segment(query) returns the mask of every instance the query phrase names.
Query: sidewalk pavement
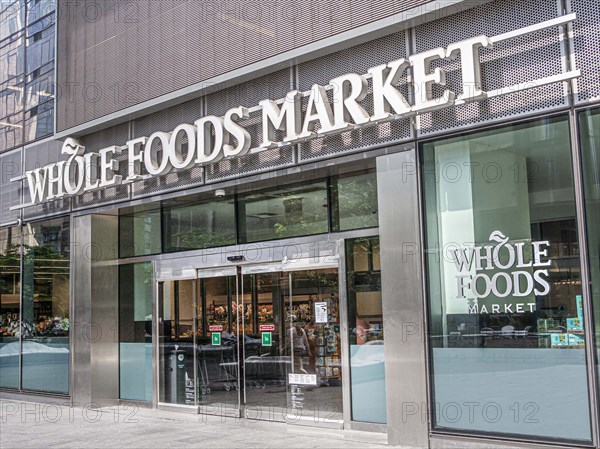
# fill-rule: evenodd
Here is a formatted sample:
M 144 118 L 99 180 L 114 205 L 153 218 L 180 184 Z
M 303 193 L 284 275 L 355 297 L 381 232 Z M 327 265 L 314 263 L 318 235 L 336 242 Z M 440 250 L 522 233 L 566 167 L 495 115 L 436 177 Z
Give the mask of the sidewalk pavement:
M 0 449 L 19 449 L 44 447 L 63 448 L 99 448 L 122 447 L 130 449 L 139 448 L 165 448 L 197 447 L 214 449 L 222 448 L 388 448 L 386 435 L 348 430 L 336 430 L 295 425 L 276 422 L 258 421 L 148 409 L 122 405 L 112 408 L 88 409 L 18 401 L 2 400 L 0 404 Z

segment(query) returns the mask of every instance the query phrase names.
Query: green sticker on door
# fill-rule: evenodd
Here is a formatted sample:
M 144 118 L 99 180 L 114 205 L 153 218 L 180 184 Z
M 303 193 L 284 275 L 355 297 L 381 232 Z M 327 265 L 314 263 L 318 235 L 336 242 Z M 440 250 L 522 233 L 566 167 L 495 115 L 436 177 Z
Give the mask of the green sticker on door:
M 272 332 L 262 332 L 262 346 L 272 346 Z
M 221 333 L 219 332 L 213 332 L 212 335 L 212 345 L 219 346 L 221 345 Z

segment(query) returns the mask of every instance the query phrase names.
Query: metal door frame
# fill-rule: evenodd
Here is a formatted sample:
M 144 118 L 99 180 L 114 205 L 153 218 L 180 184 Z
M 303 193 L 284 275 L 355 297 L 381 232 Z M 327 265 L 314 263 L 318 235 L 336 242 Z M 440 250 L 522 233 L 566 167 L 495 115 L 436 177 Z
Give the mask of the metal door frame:
M 196 270 L 196 277 L 197 283 L 195 292 L 198 292 L 199 287 L 202 280 L 206 279 L 226 277 L 235 277 L 235 292 L 234 292 L 236 303 L 239 301 L 238 287 L 239 279 L 239 269 L 234 265 L 221 267 L 204 269 L 200 268 Z M 227 417 L 232 416 L 236 418 L 241 417 L 241 386 L 239 376 L 239 371 L 240 349 L 238 343 L 237 348 L 238 374 L 237 385 L 238 383 L 237 394 L 238 397 L 236 409 L 227 409 L 228 404 L 222 403 L 215 403 L 214 406 L 221 406 L 214 412 L 210 412 L 205 409 L 203 404 L 199 404 L 197 399 L 198 412 L 201 414 L 207 414 Z M 235 319 L 237 324 L 238 313 L 236 309 L 236 315 Z M 196 371 L 196 382 L 198 382 L 198 375 Z
M 198 281 L 196 277 L 191 277 L 187 274 L 171 278 L 157 278 L 155 270 L 154 277 L 154 287 L 155 300 L 153 300 L 153 336 L 152 340 L 153 346 L 153 355 L 154 383 L 153 401 L 156 408 L 163 410 L 173 410 L 198 414 L 198 401 L 196 383 L 197 383 L 198 373 L 196 348 L 197 344 L 197 325 L 198 285 Z M 192 325 L 193 338 L 192 339 L 192 344 L 194 348 L 193 355 L 194 397 L 194 405 L 181 404 L 160 402 L 160 362 L 159 330 L 160 302 L 161 290 L 166 283 L 177 281 L 192 281 L 192 306 L 194 310 Z

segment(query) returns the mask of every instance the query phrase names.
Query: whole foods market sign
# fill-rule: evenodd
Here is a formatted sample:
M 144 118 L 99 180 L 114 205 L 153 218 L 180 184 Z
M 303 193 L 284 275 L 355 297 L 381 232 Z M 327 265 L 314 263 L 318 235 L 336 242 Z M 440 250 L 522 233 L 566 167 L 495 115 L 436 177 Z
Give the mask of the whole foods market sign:
M 349 73 L 333 78 L 326 86 L 315 84 L 308 92 L 290 91 L 284 98 L 277 100 L 266 99 L 251 107 L 239 106 L 230 109 L 222 116 L 207 115 L 191 123 L 182 123 L 169 132 L 160 131 L 113 145 L 95 152 L 89 152 L 74 138 L 66 138 L 61 151 L 68 159 L 26 172 L 32 205 L 135 181 L 148 177 L 164 175 L 174 170 L 188 170 L 193 167 L 216 163 L 224 158 L 235 158 L 246 154 L 289 145 L 319 137 L 342 133 L 357 128 L 419 115 L 424 113 L 570 79 L 580 76 L 580 70 L 575 70 L 487 92 L 482 88 L 479 49 L 491 49 L 495 44 L 543 29 L 563 25 L 576 19 L 575 13 L 493 37 L 482 35 L 451 44 L 445 48 L 436 48 L 370 68 L 365 74 Z M 432 93 L 434 86 L 445 86 L 445 72 L 440 68 L 433 68 L 431 64 L 438 60 L 451 60 L 459 57 L 463 91 L 457 93 L 446 88 L 441 95 L 434 97 Z M 261 111 L 262 140 L 258 145 L 241 123 L 250 113 Z M 409 70 L 412 96 L 410 101 L 398 88 L 399 79 Z M 372 113 L 364 107 L 367 96 L 372 101 Z M 127 164 L 126 176 L 118 174 L 121 164 Z M 276 140 L 277 131 L 284 135 L 283 140 Z M 306 97 L 306 108 L 301 107 Z M 332 99 L 328 101 L 328 90 Z

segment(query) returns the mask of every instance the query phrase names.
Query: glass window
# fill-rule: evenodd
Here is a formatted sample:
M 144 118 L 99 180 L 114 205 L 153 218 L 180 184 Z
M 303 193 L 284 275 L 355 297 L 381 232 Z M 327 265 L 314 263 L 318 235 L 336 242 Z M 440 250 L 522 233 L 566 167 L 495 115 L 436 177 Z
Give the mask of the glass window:
M 161 252 L 161 234 L 160 207 L 156 204 L 137 206 L 121 209 L 119 217 L 119 254 L 121 258 L 156 254 Z
M 9 115 L 12 115 L 23 110 L 23 83 L 19 83 L 17 79 L 13 79 L 2 85 L 0 85 L 0 121 L 4 121 L 3 118 Z
M 600 109 L 586 111 L 579 116 L 581 150 L 582 158 L 584 188 L 589 260 L 591 283 L 592 303 L 594 310 L 596 337 L 596 347 L 600 349 Z
M 0 48 L 0 84 L 18 76 L 22 76 L 24 72 L 24 39 L 21 32 L 21 35 L 17 37 L 11 42 L 1 47 Z
M 328 233 L 328 208 L 327 189 L 325 180 L 313 183 L 301 185 L 278 187 L 255 193 L 244 194 L 239 197 L 239 225 L 240 239 L 242 243 L 324 233 Z
M 26 73 L 29 74 L 35 70 L 54 60 L 54 25 L 27 39 L 27 44 Z
M 56 11 L 56 0 L 35 0 L 29 2 L 27 6 L 27 25 L 29 25 L 52 12 Z
M 423 145 L 423 168 L 431 354 L 432 360 L 435 427 L 439 429 L 530 435 L 542 438 L 590 441 L 591 437 L 584 342 L 587 333 L 584 327 L 576 217 L 568 122 L 566 118 L 555 118 L 437 141 Z
M 2 151 L 22 144 L 23 128 L 23 112 L 10 116 L 6 117 L 0 120 L 0 151 Z
M 152 395 L 152 266 L 151 262 L 119 266 L 119 335 L 120 399 L 151 401 Z
M 28 224 L 26 229 L 24 243 L 23 292 L 23 365 L 22 380 L 24 389 L 67 394 L 69 373 L 69 330 L 70 324 L 69 301 L 69 289 L 70 221 L 68 217 Z
M 20 0 L 15 2 L 7 8 L 0 12 L 0 41 L 4 40 L 12 34 L 13 34 L 24 28 L 25 8 L 25 4 L 24 0 Z
M 236 322 L 232 323 L 232 314 L 235 321 L 235 312 L 232 313 L 232 299 L 235 295 L 235 278 L 229 277 L 216 277 L 202 280 L 201 286 L 204 305 L 205 316 L 199 324 L 199 336 L 211 335 L 206 332 L 212 326 L 221 326 L 226 332 L 236 332 L 237 328 Z M 206 325 L 203 324 L 206 320 Z
M 211 200 L 189 199 L 168 201 L 163 204 L 165 251 L 170 252 L 194 249 L 200 249 L 235 244 L 235 205 L 232 196 Z
M 25 106 L 26 110 L 51 100 L 54 98 L 54 70 L 50 70 L 44 74 L 35 78 L 28 82 L 25 89 L 26 93 L 25 98 Z
M 370 237 L 346 240 L 346 252 L 347 286 L 351 376 L 352 420 L 356 421 L 387 423 L 384 359 L 384 334 L 382 308 L 380 260 L 379 259 L 379 237 Z
M 38 106 L 34 106 L 33 108 L 26 112 L 24 126 L 25 142 L 30 142 L 49 135 L 53 133 L 53 111 L 54 113 L 53 105 L 53 101 L 49 101 Z
M 0 228 L 0 355 L 0 387 L 18 389 L 19 385 L 19 337 L 20 279 L 20 232 L 18 227 Z
M 373 170 L 366 173 L 347 175 L 332 180 L 332 199 L 335 204 L 332 209 L 333 217 L 333 230 L 338 231 L 374 227 L 378 227 L 378 216 L 377 187 L 376 174 Z

